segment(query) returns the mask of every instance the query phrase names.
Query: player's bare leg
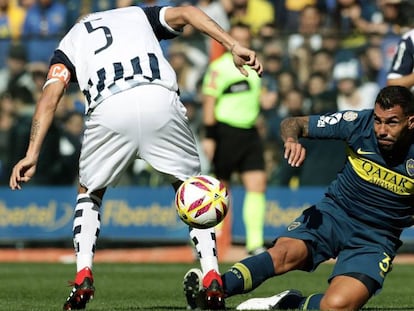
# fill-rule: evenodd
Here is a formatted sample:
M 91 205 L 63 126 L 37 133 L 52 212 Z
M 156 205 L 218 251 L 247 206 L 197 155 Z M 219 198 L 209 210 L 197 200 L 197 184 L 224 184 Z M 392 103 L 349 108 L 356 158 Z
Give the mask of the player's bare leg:
M 355 278 L 349 276 L 345 276 L 341 275 L 334 278 L 331 282 L 321 301 L 320 306 L 320 310 L 358 310 L 369 300 L 370 296 L 369 292 L 367 288 L 362 282 Z

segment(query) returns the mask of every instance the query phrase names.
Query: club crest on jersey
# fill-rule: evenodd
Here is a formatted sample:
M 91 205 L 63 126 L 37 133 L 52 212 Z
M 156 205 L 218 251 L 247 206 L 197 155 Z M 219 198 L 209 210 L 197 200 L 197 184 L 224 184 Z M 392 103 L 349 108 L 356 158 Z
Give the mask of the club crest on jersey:
M 354 111 L 348 111 L 343 114 L 343 118 L 344 120 L 349 122 L 353 121 L 358 117 L 358 113 Z
M 406 161 L 406 170 L 409 176 L 414 176 L 414 159 L 410 159 Z

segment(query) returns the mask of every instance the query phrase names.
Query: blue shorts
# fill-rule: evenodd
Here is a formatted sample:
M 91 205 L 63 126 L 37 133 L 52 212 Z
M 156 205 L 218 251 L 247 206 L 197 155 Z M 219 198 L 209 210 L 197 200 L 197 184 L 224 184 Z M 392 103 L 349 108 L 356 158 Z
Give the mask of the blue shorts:
M 280 236 L 294 238 L 306 241 L 311 252 L 310 265 L 304 270 L 313 271 L 321 263 L 329 259 L 336 258 L 336 263 L 329 279 L 329 281 L 336 276 L 351 273 L 357 273 L 365 275 L 378 282 L 378 289 L 382 288 L 385 277 L 392 267 L 392 262 L 401 243 L 399 239 L 389 231 L 379 230 L 356 219 L 351 217 L 332 200 L 327 196 L 317 204 L 305 210 L 296 220 L 292 222 Z

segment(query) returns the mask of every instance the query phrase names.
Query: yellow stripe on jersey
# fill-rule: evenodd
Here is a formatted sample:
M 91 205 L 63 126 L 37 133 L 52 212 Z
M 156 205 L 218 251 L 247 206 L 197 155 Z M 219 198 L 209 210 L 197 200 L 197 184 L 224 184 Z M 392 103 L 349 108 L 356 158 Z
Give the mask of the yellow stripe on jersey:
M 386 168 L 382 166 L 377 163 L 362 157 L 354 152 L 348 148 L 348 158 L 353 169 L 359 177 L 368 182 L 399 195 L 414 195 L 414 179 L 408 177 Z

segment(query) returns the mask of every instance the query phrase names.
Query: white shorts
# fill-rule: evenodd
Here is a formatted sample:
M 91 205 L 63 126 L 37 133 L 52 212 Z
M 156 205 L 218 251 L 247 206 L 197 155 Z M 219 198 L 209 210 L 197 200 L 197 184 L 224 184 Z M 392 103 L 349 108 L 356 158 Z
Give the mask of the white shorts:
M 180 101 L 177 94 L 163 87 L 155 85 L 141 85 L 132 89 L 113 95 L 98 105 L 90 115 L 86 117 L 84 138 L 79 163 L 79 174 L 80 184 L 87 188 L 89 193 L 108 186 L 115 186 L 121 176 L 135 159 L 141 158 L 158 171 L 171 176 L 173 182 L 177 180 L 184 180 L 191 176 L 200 174 L 200 161 L 195 140 L 186 116 L 186 109 Z

